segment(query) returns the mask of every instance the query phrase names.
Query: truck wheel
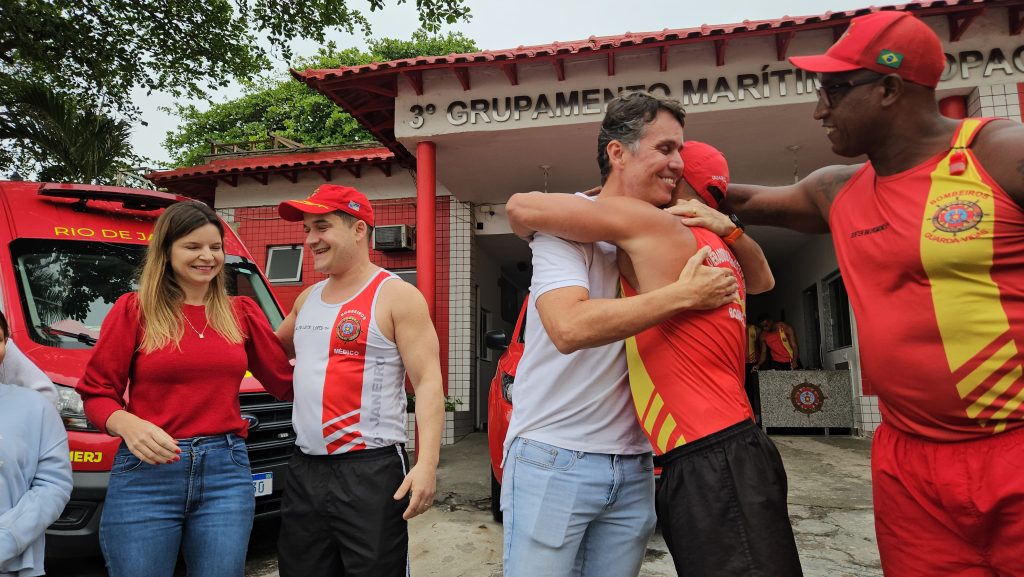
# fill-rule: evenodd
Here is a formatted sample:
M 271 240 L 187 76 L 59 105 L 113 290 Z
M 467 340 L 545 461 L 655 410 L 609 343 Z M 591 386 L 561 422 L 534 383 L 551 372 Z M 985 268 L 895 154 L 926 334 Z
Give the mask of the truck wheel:
M 495 522 L 502 523 L 503 517 L 500 500 L 501 492 L 501 486 L 492 472 L 491 475 L 491 508 L 492 516 Z

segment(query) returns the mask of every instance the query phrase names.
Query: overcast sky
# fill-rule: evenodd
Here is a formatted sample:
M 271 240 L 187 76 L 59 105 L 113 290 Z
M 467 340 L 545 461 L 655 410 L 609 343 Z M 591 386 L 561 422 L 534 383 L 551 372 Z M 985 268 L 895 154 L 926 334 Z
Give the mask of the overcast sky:
M 868 0 L 658 0 L 518 0 L 514 2 L 500 2 L 493 0 L 467 0 L 472 12 L 472 21 L 445 28 L 458 31 L 473 39 L 481 49 L 497 49 L 635 32 L 694 27 L 704 24 L 721 24 L 815 14 L 860 8 L 870 5 Z M 142 110 L 142 118 L 149 126 L 137 125 L 131 139 L 137 153 L 158 161 L 168 161 L 169 155 L 161 145 L 166 133 L 177 127 L 177 118 L 161 112 L 158 107 L 173 104 L 173 98 L 159 94 L 147 97 L 139 90 L 136 102 Z M 414 0 L 395 7 L 395 0 L 389 0 L 383 11 L 368 14 L 374 37 L 408 38 L 418 27 Z M 338 33 L 329 37 L 341 47 L 355 46 L 366 48 L 362 37 Z M 314 43 L 299 42 L 292 45 L 296 55 L 311 55 L 318 49 Z M 236 88 L 224 90 L 214 95 L 214 101 L 223 101 L 239 96 L 240 92 Z M 284 76 L 289 64 L 279 60 L 274 64 Z M 362 7 L 369 4 L 363 0 L 350 0 L 351 5 Z

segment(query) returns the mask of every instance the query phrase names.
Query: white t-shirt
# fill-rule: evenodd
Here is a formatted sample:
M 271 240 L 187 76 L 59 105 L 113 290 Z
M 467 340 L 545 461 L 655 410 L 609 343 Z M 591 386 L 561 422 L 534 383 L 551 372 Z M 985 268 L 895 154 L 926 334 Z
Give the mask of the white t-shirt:
M 618 342 L 565 355 L 559 353 L 544 330 L 536 308 L 536 299 L 548 291 L 573 286 L 588 288 L 590 299 L 616 298 L 619 274 L 616 262 L 616 247 L 604 242 L 589 244 L 572 242 L 538 232 L 531 243 L 533 254 L 533 277 L 527 312 L 524 354 L 518 366 L 512 393 L 513 411 L 504 447 L 505 452 L 516 437 L 527 438 L 570 450 L 610 454 L 640 454 L 650 451 L 651 447 L 637 421 L 630 391 L 623 342 Z

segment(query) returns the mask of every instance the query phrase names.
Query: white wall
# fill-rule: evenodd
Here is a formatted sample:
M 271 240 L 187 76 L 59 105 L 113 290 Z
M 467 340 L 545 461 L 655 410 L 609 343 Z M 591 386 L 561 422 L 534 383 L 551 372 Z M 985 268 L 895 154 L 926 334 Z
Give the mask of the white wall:
M 614 75 L 609 77 L 607 53 L 569 57 L 564 64 L 564 80 L 558 81 L 552 60 L 517 63 L 518 85 L 513 86 L 498 66 L 467 66 L 470 90 L 465 90 L 449 68 L 423 71 L 423 95 L 416 95 L 409 82 L 398 81 L 395 131 L 397 139 L 423 139 L 448 134 L 501 131 L 520 128 L 598 123 L 603 115 L 603 90 L 640 87 L 682 99 L 689 112 L 719 111 L 816 101 L 813 87 L 786 61 L 778 62 L 774 36 L 769 35 L 752 37 L 728 36 L 725 65 L 716 67 L 714 45 L 709 41 L 669 46 L 667 70 L 660 71 L 660 49 L 642 47 L 615 54 Z M 1024 80 L 1024 52 L 1013 56 L 1023 43 L 1020 37 L 1007 34 L 1007 9 L 992 7 L 979 16 L 956 43 L 950 41 L 948 19 L 941 14 L 923 19 L 936 32 L 953 62 L 948 68 L 939 89 L 966 92 L 981 84 L 1000 84 Z M 834 41 L 831 28 L 799 31 L 789 45 L 789 56 L 823 53 Z M 528 96 L 535 105 L 542 95 L 558 113 L 537 112 L 536 106 L 507 117 L 504 99 L 510 96 Z M 685 81 L 696 87 L 704 79 L 707 84 L 707 98 L 689 99 L 684 93 Z M 474 114 L 469 110 L 471 99 L 485 100 L 492 111 L 497 103 L 499 114 Z M 575 90 L 580 98 L 579 107 L 556 107 L 556 97 L 560 92 L 565 99 Z M 582 100 L 584 90 L 596 90 L 597 97 L 588 104 Z M 1000 49 L 1004 59 L 992 59 L 993 49 Z M 982 59 L 976 62 L 970 51 L 980 51 Z M 747 75 L 743 81 L 749 89 L 740 89 L 741 75 Z
M 356 188 L 372 200 L 416 197 L 416 183 L 414 173 L 392 164 L 392 176 L 388 177 L 380 169 L 373 167 L 363 167 L 361 177 L 357 178 L 348 171 L 335 167 L 332 171 L 332 181 L 325 181 L 317 172 L 301 172 L 296 184 L 280 176 L 271 176 L 267 186 L 251 178 L 239 178 L 238 186 L 234 187 L 222 181 L 218 184 L 216 192 L 216 208 L 229 208 L 276 205 L 284 200 L 306 198 L 321 184 L 336 184 Z M 439 182 L 437 186 L 437 196 L 450 196 L 450 192 Z

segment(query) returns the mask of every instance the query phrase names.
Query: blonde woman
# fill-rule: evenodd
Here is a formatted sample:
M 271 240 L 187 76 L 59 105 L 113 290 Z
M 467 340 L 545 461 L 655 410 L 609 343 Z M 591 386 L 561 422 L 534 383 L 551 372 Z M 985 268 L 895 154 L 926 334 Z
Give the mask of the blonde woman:
M 90 421 L 106 432 L 124 439 L 114 461 L 100 526 L 100 541 L 111 577 L 172 576 L 180 546 L 191 577 L 242 577 L 255 505 L 245 444 L 246 424 L 240 417 L 238 386 L 248 368 L 271 394 L 283 399 L 291 399 L 291 365 L 261 310 L 251 299 L 226 295 L 224 274 L 223 225 L 211 208 L 193 200 L 170 206 L 157 220 L 140 277 L 138 292 L 122 295 L 103 322 L 100 339 L 78 389 Z

